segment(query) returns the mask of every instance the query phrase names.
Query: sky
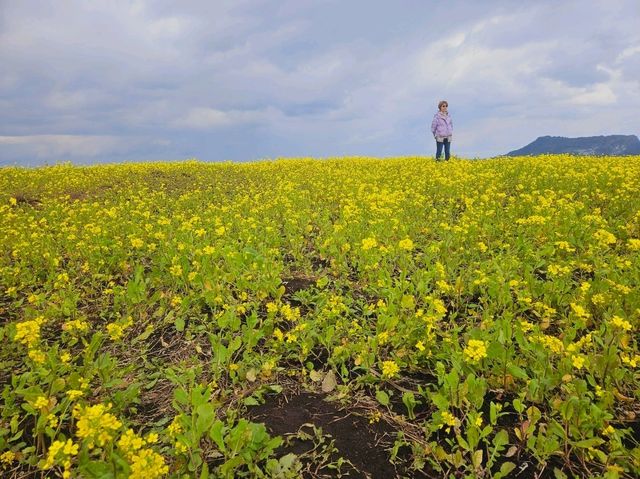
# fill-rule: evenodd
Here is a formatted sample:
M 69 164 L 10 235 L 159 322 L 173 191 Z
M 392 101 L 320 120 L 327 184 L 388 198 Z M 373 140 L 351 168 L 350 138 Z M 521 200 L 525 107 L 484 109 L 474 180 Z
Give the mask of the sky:
M 282 157 L 300 157 L 434 155 L 435 143 L 429 128 L 439 100 L 447 100 L 454 127 L 452 154 L 468 158 L 483 158 L 503 154 L 526 145 L 540 136 L 583 136 L 640 133 L 640 0 L 538 0 L 532 3 L 515 0 L 392 0 L 265 0 L 131 1 L 109 0 L 0 0 L 0 165 L 38 165 L 69 161 L 80 164 L 104 162 L 181 160 L 193 158 L 203 161 L 250 161 Z

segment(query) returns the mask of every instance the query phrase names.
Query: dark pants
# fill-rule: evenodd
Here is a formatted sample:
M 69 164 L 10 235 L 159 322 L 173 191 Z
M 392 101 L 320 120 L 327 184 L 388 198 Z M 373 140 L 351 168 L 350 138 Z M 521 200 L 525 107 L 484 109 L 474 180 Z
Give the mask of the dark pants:
M 445 161 L 450 159 L 450 142 L 448 138 L 444 138 L 442 142 L 437 142 L 436 159 L 436 161 L 440 161 L 440 159 L 442 152 L 443 147 L 444 145 L 445 157 Z

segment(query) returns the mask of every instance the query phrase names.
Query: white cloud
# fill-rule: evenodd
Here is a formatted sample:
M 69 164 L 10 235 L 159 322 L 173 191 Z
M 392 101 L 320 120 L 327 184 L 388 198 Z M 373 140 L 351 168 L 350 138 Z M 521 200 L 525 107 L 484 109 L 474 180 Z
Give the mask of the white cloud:
M 223 111 L 215 108 L 193 107 L 183 116 L 174 121 L 173 125 L 178 128 L 203 129 L 212 129 L 256 123 L 267 123 L 271 120 L 282 114 L 273 108 L 262 110 L 251 110 L 243 111 L 237 110 Z
M 4 147 L 12 147 L 26 154 L 34 155 L 38 158 L 62 158 L 66 156 L 77 158 L 80 157 L 94 157 L 117 149 L 124 146 L 122 139 L 114 136 L 101 136 L 89 135 L 85 136 L 75 135 L 31 135 L 29 136 L 0 136 L 0 144 Z
M 446 4 L 419 2 L 409 12 L 382 2 L 271 2 L 266 0 L 170 2 L 166 1 L 72 1 L 61 5 L 35 1 L 3 4 L 3 23 L 0 34 L 0 121 L 4 146 L 17 155 L 82 155 L 99 159 L 117 152 L 134 154 L 146 145 L 160 154 L 166 151 L 159 141 L 182 145 L 196 156 L 263 157 L 265 147 L 286 155 L 432 153 L 427 127 L 439 99 L 448 99 L 456 127 L 455 152 L 475 156 L 500 154 L 542 134 L 597 134 L 603 110 L 616 109 L 606 125 L 610 133 L 627 132 L 640 105 L 640 36 L 635 32 L 640 16 L 635 0 L 618 0 L 612 8 L 608 0 L 524 3 L 455 0 Z
M 640 54 L 640 45 L 634 45 L 624 49 L 616 58 L 615 63 L 619 63 L 623 61 L 632 56 Z
M 570 97 L 569 101 L 574 104 L 584 106 L 604 106 L 614 104 L 618 99 L 611 86 L 607 84 L 599 83 L 590 88 L 579 89 L 577 93 Z

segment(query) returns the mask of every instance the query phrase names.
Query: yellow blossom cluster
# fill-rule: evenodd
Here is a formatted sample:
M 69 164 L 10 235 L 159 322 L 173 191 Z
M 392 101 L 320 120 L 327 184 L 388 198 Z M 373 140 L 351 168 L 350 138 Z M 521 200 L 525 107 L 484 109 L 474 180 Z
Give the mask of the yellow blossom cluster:
M 609 321 L 612 326 L 613 326 L 624 331 L 628 331 L 632 330 L 632 326 L 630 322 L 616 315 L 614 315 Z
M 108 412 L 111 408 L 111 405 L 98 404 L 90 406 L 75 404 L 73 411 L 73 416 L 77 421 L 76 426 L 77 428 L 76 435 L 84 441 L 86 441 L 89 449 L 96 446 L 102 447 L 112 441 L 116 432 L 123 424 L 112 414 Z
M 67 479 L 71 477 L 71 466 L 73 457 L 77 455 L 79 446 L 70 439 L 65 440 L 67 441 L 58 440 L 54 441 L 49 448 L 46 460 L 41 464 L 42 469 L 50 469 L 58 464 L 64 467 L 62 478 Z
M 158 436 L 154 433 L 149 434 L 145 440 L 138 435 L 130 428 L 121 436 L 117 443 L 118 448 L 121 450 L 128 461 L 130 466 L 130 478 L 145 479 L 154 479 L 162 476 L 168 473 L 168 468 L 163 457 L 152 449 L 146 446 L 153 444 L 157 442 Z
M 39 316 L 31 320 L 24 321 L 16 324 L 16 333 L 14 337 L 14 340 L 28 347 L 33 347 L 40 341 L 40 330 L 45 321 L 44 317 Z
M 382 376 L 385 378 L 391 378 L 395 376 L 399 373 L 400 369 L 396 362 L 392 360 L 387 360 L 382 362 Z
M 118 321 L 107 324 L 106 328 L 109 336 L 114 342 L 122 338 L 126 329 L 130 327 L 133 323 L 132 317 L 130 316 L 123 321 Z
M 487 345 L 485 341 L 473 339 L 469 339 L 468 343 L 463 352 L 464 358 L 468 361 L 472 363 L 477 363 L 483 358 L 487 357 Z
M 414 246 L 414 244 L 412 240 L 408 238 L 405 239 L 401 240 L 400 240 L 398 245 L 400 249 L 404 250 L 409 251 L 413 250 Z
M 536 335 L 531 338 L 532 341 L 540 343 L 553 353 L 556 354 L 560 354 L 564 352 L 564 343 L 558 338 L 554 336 L 542 334 L 543 335 Z
M 362 249 L 366 251 L 376 247 L 378 243 L 376 239 L 371 237 L 362 240 Z

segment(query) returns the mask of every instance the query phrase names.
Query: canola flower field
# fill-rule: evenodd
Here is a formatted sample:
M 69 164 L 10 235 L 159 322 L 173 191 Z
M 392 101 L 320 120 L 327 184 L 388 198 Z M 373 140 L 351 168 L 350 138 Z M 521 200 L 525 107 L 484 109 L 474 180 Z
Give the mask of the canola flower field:
M 391 423 L 397 432 L 386 454 L 391 462 L 402 463 L 404 477 L 637 477 L 640 472 L 640 294 L 640 157 L 578 157 L 564 155 L 438 163 L 425 158 L 355 158 L 278 160 L 244 164 L 188 162 L 0 169 L 0 471 L 3 477 L 133 477 L 315 477 L 300 456 L 279 453 L 285 440 L 249 417 L 250 408 L 295 387 L 321 391 L 344 406 L 368 403 L 368 421 Z M 339 477 L 340 461 L 334 461 L 333 477 Z

